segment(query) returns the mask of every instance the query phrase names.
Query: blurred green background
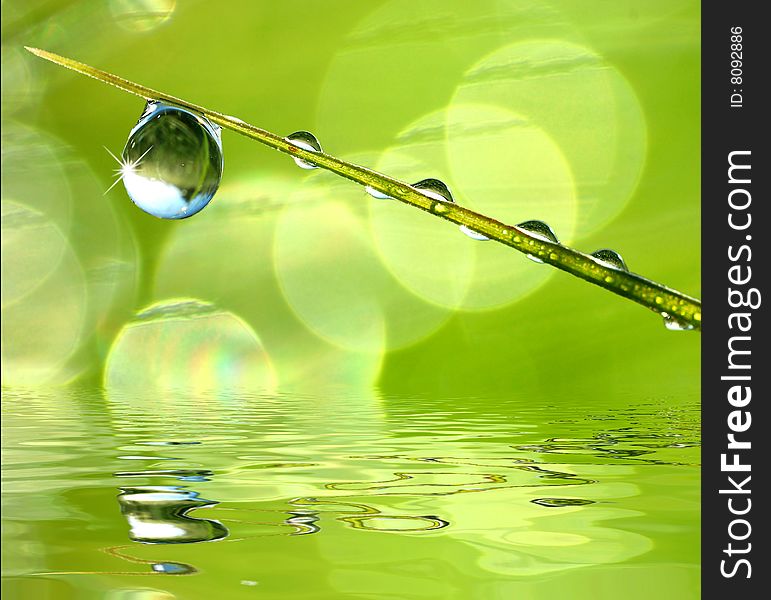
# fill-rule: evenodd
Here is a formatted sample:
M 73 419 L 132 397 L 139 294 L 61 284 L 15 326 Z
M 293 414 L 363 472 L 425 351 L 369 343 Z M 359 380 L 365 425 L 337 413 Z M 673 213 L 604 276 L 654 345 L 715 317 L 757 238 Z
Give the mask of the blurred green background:
M 303 128 L 315 133 L 327 152 L 411 182 L 436 176 L 449 184 L 457 201 L 505 222 L 546 220 L 564 242 L 585 251 L 611 247 L 621 253 L 631 270 L 697 297 L 700 293 L 700 215 L 699 3 L 694 1 L 464 0 L 343 1 L 4 0 L 2 4 L 2 372 L 4 403 L 17 417 L 5 432 L 6 443 L 21 454 L 5 468 L 35 460 L 22 447 L 28 429 L 60 440 L 59 405 L 78 423 L 89 414 L 113 414 L 108 423 L 96 418 L 67 452 L 87 453 L 85 439 L 114 439 L 116 423 L 135 425 L 181 419 L 180 400 L 215 398 L 201 410 L 219 422 L 249 398 L 270 398 L 279 423 L 282 409 L 315 413 L 313 441 L 327 418 L 355 438 L 360 412 L 380 425 L 368 429 L 374 452 L 396 415 L 442 414 L 424 449 L 419 434 L 412 449 L 419 453 L 456 427 L 467 432 L 496 431 L 513 411 L 535 410 L 533 439 L 574 438 L 567 423 L 596 407 L 620 426 L 685 435 L 695 444 L 699 384 L 699 334 L 666 330 L 659 316 L 497 244 L 471 241 L 450 224 L 395 202 L 373 200 L 358 186 L 325 172 L 300 171 L 289 158 L 224 130 L 225 169 L 220 189 L 208 208 L 179 223 L 155 219 L 132 205 L 120 183 L 108 193 L 117 166 L 104 147 L 118 155 L 143 107 L 141 100 L 26 54 L 24 44 L 50 50 L 284 135 Z M 662 516 L 659 484 L 669 487 L 672 504 L 698 493 L 698 473 L 675 470 L 652 478 L 641 512 L 662 521 L 650 547 L 630 555 L 654 553 L 673 599 L 697 594 L 698 514 Z M 327 578 L 326 567 L 305 566 L 337 591 L 298 591 L 275 597 L 412 597 L 388 580 L 381 595 Z M 481 559 L 446 592 L 434 588 L 435 597 L 510 597 L 511 587 L 474 588 L 491 566 Z M 613 571 L 600 592 L 590 586 L 571 597 L 629 594 L 627 576 Z M 526 597 L 552 597 L 552 587 L 529 581 L 516 591 Z M 38 531 L 37 557 L 65 542 Z M 242 418 L 262 432 L 264 415 L 249 402 Z M 51 497 L 66 493 L 80 476 L 68 471 Z M 667 531 L 687 531 L 672 548 L 656 540 Z M 472 504 L 456 514 L 479 515 L 496 508 Z M 23 486 L 10 508 L 19 511 L 31 491 Z M 125 402 L 149 407 L 116 419 Z M 66 384 L 79 391 L 74 397 L 46 391 Z M 584 423 L 575 427 L 591 438 L 605 431 Z M 658 462 L 665 465 L 699 463 L 696 449 L 686 460 Z M 22 561 L 10 574 L 23 576 L 36 569 Z M 462 405 L 471 407 L 458 425 L 452 416 Z M 688 408 L 687 425 L 668 421 Z M 97 471 L 112 453 L 91 457 Z M 285 426 L 307 433 L 303 420 Z M 690 565 L 685 579 L 673 565 Z

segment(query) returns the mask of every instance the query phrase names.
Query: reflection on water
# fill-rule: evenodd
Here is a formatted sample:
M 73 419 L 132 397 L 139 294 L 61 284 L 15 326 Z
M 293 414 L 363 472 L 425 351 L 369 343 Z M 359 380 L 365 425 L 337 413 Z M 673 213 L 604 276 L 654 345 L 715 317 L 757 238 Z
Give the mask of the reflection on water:
M 121 512 L 126 518 L 130 526 L 129 537 L 134 541 L 155 544 L 188 543 L 218 540 L 227 536 L 229 532 L 219 521 L 191 517 L 188 513 L 195 509 L 214 506 L 217 502 L 200 498 L 198 493 L 175 486 L 139 486 L 120 488 L 121 492 L 118 496 Z
M 663 401 L 644 403 L 626 399 L 621 410 L 594 397 L 562 407 L 547 400 L 276 396 L 163 396 L 163 401 L 106 397 L 94 389 L 43 394 L 8 392 L 4 398 L 4 543 L 20 550 L 5 559 L 8 575 L 59 580 L 105 592 L 121 587 L 125 577 L 187 574 L 195 577 L 163 578 L 163 589 L 182 598 L 214 593 L 209 575 L 234 597 L 252 580 L 270 598 L 301 596 L 305 588 L 297 573 L 320 582 L 319 598 L 366 594 L 375 585 L 394 590 L 426 577 L 435 586 L 422 597 L 487 597 L 478 582 L 532 581 L 546 574 L 559 575 L 569 585 L 582 571 L 675 561 L 691 574 L 698 562 L 698 406 Z

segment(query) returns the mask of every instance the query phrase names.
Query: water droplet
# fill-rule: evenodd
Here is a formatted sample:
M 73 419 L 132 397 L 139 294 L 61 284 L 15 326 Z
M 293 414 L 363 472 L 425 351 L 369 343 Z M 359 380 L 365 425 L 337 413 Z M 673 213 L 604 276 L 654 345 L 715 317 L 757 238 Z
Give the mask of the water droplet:
M 546 507 L 564 507 L 590 505 L 595 502 L 591 500 L 570 498 L 540 498 L 531 500 L 532 503 Z
M 489 241 L 490 238 L 482 234 L 475 231 L 464 225 L 459 226 L 460 231 L 469 237 L 475 240 L 480 241 Z
M 518 224 L 518 227 L 527 231 L 534 236 L 549 242 L 557 244 L 559 243 L 557 236 L 549 225 L 542 221 L 536 220 L 531 220 Z
M 284 139 L 295 146 L 308 151 L 320 153 L 322 150 L 320 143 L 316 137 L 311 132 L 300 130 L 289 135 Z M 301 168 L 306 169 L 314 169 L 318 168 L 317 166 L 295 157 L 293 157 L 294 162 Z
M 558 238 L 549 225 L 542 221 L 538 220 L 530 220 L 516 225 L 520 228 L 527 231 L 536 237 L 548 242 L 559 243 Z M 532 254 L 526 254 L 527 258 L 539 264 L 545 263 L 542 259 Z
M 445 183 L 438 179 L 430 178 L 425 179 L 413 184 L 412 187 L 417 189 L 422 193 L 427 196 L 434 199 L 445 202 L 456 203 L 449 189 Z M 490 239 L 464 225 L 460 225 L 459 228 L 462 233 L 475 240 L 480 241 L 486 241 Z M 446 212 L 435 209 L 435 212 Z
M 686 331 L 693 330 L 694 326 L 690 324 L 680 321 L 674 318 L 667 313 L 663 311 L 661 314 L 663 318 L 666 329 L 673 331 Z
M 159 102 L 148 102 L 138 122 L 131 131 L 122 155 L 119 172 L 129 196 L 138 207 L 151 215 L 165 219 L 180 219 L 192 216 L 204 208 L 213 197 L 220 183 L 224 163 L 220 133 L 221 129 L 203 117 L 185 109 Z
M 591 254 L 594 258 L 608 266 L 625 271 L 629 271 L 625 262 L 619 253 L 610 249 L 600 249 Z
M 365 186 L 365 190 L 368 194 L 374 198 L 383 200 L 384 199 L 393 199 L 392 197 L 379 191 L 375 189 L 370 186 Z
M 432 178 L 428 178 L 412 184 L 412 187 L 416 189 L 426 196 L 436 200 L 454 203 L 454 199 L 449 189 L 445 183 L 437 179 Z

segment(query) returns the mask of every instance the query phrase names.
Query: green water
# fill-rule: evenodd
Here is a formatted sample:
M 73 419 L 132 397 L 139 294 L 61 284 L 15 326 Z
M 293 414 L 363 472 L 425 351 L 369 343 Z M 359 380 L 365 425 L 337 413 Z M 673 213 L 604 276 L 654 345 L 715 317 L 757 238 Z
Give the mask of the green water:
M 139 402 L 136 397 L 109 399 L 88 391 L 39 395 L 8 394 L 5 408 L 5 542 L 9 597 L 93 598 L 339 598 L 612 598 L 621 592 L 629 598 L 696 598 L 699 577 L 698 408 L 694 401 L 624 398 L 624 409 L 595 398 L 571 398 L 571 405 L 549 398 L 446 399 L 326 396 L 222 397 Z M 189 518 L 218 520 L 229 533 L 217 541 L 180 544 L 145 544 L 129 541 L 129 526 L 117 499 L 120 489 L 175 485 L 219 504 L 191 510 Z M 173 518 L 155 519 L 141 531 L 173 540 Z M 184 565 L 195 573 L 177 576 L 153 573 L 152 564 L 171 562 Z
M 699 333 L 667 331 L 660 316 L 492 242 L 474 242 L 446 222 L 392 201 L 371 199 L 360 187 L 323 172 L 300 170 L 286 157 L 225 131 L 223 183 L 210 205 L 192 219 L 172 223 L 147 216 L 131 203 L 120 183 L 106 195 L 116 165 L 103 146 L 118 154 L 142 109 L 142 101 L 26 54 L 22 44 L 52 50 L 285 135 L 303 128 L 316 134 L 327 152 L 412 182 L 431 177 L 447 182 L 457 202 L 508 223 L 542 219 L 565 243 L 587 252 L 610 247 L 636 272 L 695 296 L 700 294 L 699 3 L 690 1 L 422 0 L 301 2 L 45 1 L 3 1 L 2 177 L 3 591 L 10 598 L 206 599 L 211 598 L 482 598 L 697 598 L 699 594 Z

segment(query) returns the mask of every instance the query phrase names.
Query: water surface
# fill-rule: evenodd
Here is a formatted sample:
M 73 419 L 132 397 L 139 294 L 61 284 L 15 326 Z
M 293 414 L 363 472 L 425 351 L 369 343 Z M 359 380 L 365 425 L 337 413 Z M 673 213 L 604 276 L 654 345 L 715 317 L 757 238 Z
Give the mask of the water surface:
M 699 498 L 698 406 L 696 399 L 616 398 L 497 398 L 399 397 L 327 395 L 113 397 L 93 388 L 44 392 L 8 391 L 4 396 L 4 440 L 3 519 L 5 588 L 10 597 L 65 598 L 514 598 L 612 598 L 621 589 L 630 598 L 691 598 L 698 594 Z

